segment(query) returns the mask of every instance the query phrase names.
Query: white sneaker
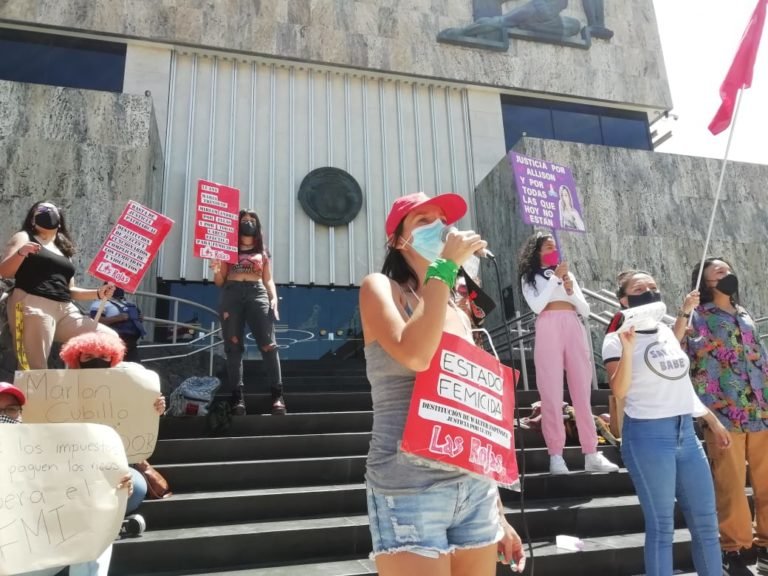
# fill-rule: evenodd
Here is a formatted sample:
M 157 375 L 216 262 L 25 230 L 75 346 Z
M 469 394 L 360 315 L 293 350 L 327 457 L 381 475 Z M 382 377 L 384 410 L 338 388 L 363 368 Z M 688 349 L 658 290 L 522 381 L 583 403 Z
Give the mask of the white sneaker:
M 595 473 L 605 473 L 616 472 L 619 470 L 619 466 L 609 461 L 601 452 L 597 452 L 585 455 L 585 471 Z
M 566 475 L 570 473 L 570 472 L 562 456 L 560 455 L 550 455 L 550 474 L 555 475 Z

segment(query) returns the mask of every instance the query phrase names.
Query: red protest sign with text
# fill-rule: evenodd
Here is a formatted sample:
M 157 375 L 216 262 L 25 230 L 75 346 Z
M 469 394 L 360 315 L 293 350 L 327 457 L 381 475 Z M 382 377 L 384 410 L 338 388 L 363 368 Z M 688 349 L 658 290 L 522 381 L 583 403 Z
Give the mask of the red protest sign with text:
M 120 217 L 91 264 L 88 271 L 92 276 L 112 283 L 130 293 L 135 292 L 164 240 L 173 226 L 173 220 L 134 201 L 129 201 Z
M 198 185 L 193 254 L 197 257 L 220 260 L 224 262 L 237 263 L 238 245 L 238 221 L 240 194 L 238 189 L 204 180 L 199 180 Z
M 518 478 L 513 429 L 514 393 L 513 371 L 491 355 L 456 335 L 445 333 L 428 369 L 417 374 L 401 446 L 402 450 L 420 458 L 439 461 L 494 480 L 504 486 L 513 486 Z

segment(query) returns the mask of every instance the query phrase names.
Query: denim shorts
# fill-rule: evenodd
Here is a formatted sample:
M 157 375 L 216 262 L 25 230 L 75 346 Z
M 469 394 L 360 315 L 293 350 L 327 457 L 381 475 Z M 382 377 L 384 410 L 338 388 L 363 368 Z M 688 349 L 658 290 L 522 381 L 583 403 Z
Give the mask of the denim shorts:
M 448 554 L 457 549 L 480 548 L 500 541 L 503 535 L 497 503 L 498 489 L 494 483 L 474 478 L 469 478 L 456 482 L 438 485 L 417 493 L 388 495 L 370 487 L 366 488 L 369 521 L 373 547 L 371 558 L 383 553 L 409 552 L 430 558 L 438 558 L 440 554 Z

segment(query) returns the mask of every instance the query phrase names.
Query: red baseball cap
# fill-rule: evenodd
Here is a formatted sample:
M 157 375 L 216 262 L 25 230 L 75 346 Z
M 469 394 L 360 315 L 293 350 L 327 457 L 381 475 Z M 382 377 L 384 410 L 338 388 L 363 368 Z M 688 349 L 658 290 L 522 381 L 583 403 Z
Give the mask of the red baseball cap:
M 393 234 L 404 217 L 416 208 L 425 205 L 434 205 L 440 207 L 444 212 L 446 219 L 446 224 L 451 224 L 457 221 L 464 216 L 467 210 L 467 204 L 463 197 L 454 193 L 447 193 L 432 197 L 430 197 L 423 192 L 418 192 L 397 198 L 394 202 L 386 220 L 385 231 L 388 237 Z
M 18 388 L 11 384 L 4 382 L 0 382 L 0 394 L 4 393 L 9 394 L 13 396 L 19 401 L 20 405 L 24 405 L 26 403 L 26 399 L 24 393 Z

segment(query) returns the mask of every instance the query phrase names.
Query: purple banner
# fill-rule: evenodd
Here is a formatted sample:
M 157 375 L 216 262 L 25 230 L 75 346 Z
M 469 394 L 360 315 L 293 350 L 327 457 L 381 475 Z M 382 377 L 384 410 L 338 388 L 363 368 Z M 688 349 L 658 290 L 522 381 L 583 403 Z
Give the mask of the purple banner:
M 542 160 L 530 157 L 511 151 L 508 155 L 515 177 L 515 183 L 521 205 L 521 211 L 525 223 L 536 226 L 569 231 L 585 232 L 585 227 L 571 169 Z

